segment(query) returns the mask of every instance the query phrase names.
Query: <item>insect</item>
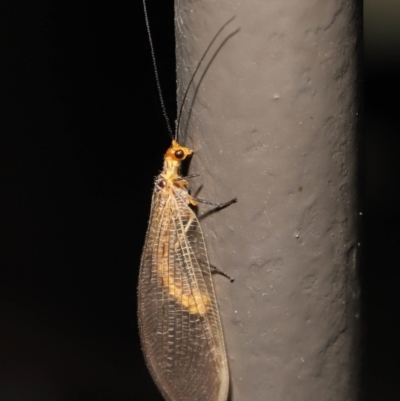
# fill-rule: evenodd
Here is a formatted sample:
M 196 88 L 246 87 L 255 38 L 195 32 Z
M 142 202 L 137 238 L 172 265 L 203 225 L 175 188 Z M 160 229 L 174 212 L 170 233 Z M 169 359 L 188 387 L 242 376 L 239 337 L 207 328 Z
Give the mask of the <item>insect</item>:
M 172 144 L 165 154 L 163 171 L 156 177 L 153 192 L 149 224 L 141 260 L 138 291 L 138 309 L 140 336 L 145 359 L 152 376 L 162 394 L 167 401 L 226 401 L 229 390 L 229 373 L 223 334 L 214 289 L 210 265 L 200 224 L 192 208 L 199 201 L 190 195 L 187 189 L 189 177 L 182 177 L 179 172 L 181 162 L 192 155 L 192 150 L 179 144 L 174 138 Z M 166 116 L 159 85 L 150 33 L 148 25 L 147 12 L 145 7 L 145 14 L 158 88 L 164 114 Z M 214 205 L 220 208 L 236 202 L 236 198 L 228 202 Z M 175 133 L 176 139 L 182 108 L 181 108 Z M 205 52 L 195 71 L 204 57 Z

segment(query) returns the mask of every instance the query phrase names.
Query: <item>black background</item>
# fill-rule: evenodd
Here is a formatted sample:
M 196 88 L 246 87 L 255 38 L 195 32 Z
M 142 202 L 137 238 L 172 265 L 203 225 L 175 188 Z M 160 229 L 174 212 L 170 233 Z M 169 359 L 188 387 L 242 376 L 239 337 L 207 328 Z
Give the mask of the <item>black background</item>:
M 51 1 L 22 2 L 15 0 L 1 4 L 1 133 L 0 147 L 2 215 L 0 302 L 0 401 L 161 400 L 144 364 L 138 340 L 136 317 L 136 286 L 141 249 L 147 224 L 153 179 L 161 167 L 163 153 L 170 143 L 158 102 L 141 1 L 112 3 Z M 379 63 L 365 62 L 364 94 L 365 138 L 365 262 L 362 268 L 364 333 L 363 386 L 365 401 L 400 400 L 400 326 L 397 322 L 400 303 L 398 285 L 398 248 L 400 243 L 399 180 L 399 62 L 389 56 Z M 175 114 L 175 77 L 173 0 L 162 0 L 148 5 L 162 85 L 169 114 Z

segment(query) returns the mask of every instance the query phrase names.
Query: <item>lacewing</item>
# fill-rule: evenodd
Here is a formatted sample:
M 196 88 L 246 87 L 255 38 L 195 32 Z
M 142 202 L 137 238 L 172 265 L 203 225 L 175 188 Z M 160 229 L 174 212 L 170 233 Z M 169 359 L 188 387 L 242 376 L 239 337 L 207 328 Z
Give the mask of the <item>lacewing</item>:
M 164 169 L 156 179 L 152 200 L 151 214 L 141 261 L 139 281 L 139 323 L 142 346 L 148 367 L 164 398 L 169 401 L 226 401 L 229 387 L 229 374 L 223 335 L 204 238 L 199 222 L 190 205 L 196 205 L 196 200 L 190 196 L 187 190 L 188 181 L 180 176 L 179 171 L 180 162 L 192 154 L 192 150 L 182 146 L 174 141 L 164 156 Z
M 179 144 L 177 140 L 183 107 L 189 88 L 200 65 L 211 46 L 219 34 L 233 18 L 223 25 L 214 37 L 197 65 L 184 95 L 173 137 L 162 96 L 150 31 L 145 0 L 143 0 L 144 11 L 154 69 L 160 100 L 167 126 L 173 140 L 164 157 L 164 166 L 162 172 L 156 177 L 152 198 L 151 213 L 141 260 L 138 290 L 138 310 L 140 337 L 146 362 L 152 376 L 162 394 L 167 401 L 226 401 L 229 390 L 229 373 L 222 328 L 212 278 L 211 269 L 200 224 L 191 206 L 195 206 L 199 200 L 192 197 L 187 191 L 188 177 L 180 177 L 179 170 L 182 161 L 192 155 L 193 151 Z M 236 201 L 236 198 L 223 204 L 201 201 L 222 208 Z

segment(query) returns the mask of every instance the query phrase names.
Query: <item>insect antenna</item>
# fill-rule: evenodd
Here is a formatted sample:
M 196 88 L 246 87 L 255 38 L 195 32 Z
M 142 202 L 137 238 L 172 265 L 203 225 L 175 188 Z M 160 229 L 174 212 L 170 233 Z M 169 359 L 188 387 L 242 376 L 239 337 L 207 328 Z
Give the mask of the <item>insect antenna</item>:
M 145 19 L 146 28 L 148 36 L 150 47 L 153 66 L 156 82 L 160 103 L 162 109 L 162 113 L 166 122 L 167 127 L 170 137 L 178 141 L 178 135 L 182 117 L 183 108 L 187 98 L 190 87 L 198 71 L 200 66 L 208 52 L 219 35 L 223 30 L 236 16 L 234 16 L 227 21 L 218 31 L 214 36 L 199 61 L 185 90 L 179 111 L 177 120 L 175 126 L 175 133 L 173 134 L 163 98 L 162 90 L 159 78 L 158 70 L 155 55 L 153 43 L 151 34 L 149 21 L 147 9 L 146 0 L 143 0 L 143 4 Z
M 152 59 L 153 67 L 155 75 L 156 82 L 160 103 L 162 109 L 162 113 L 166 122 L 167 128 L 170 136 L 173 140 L 174 136 L 173 133 L 168 116 L 163 98 L 163 96 L 160 82 L 158 72 L 155 55 L 152 38 L 151 34 L 149 21 L 146 3 L 146 0 L 143 0 L 143 5 L 145 18 L 145 22 L 149 41 Z
M 185 90 L 179 111 L 177 121 L 175 125 L 175 132 L 174 139 L 178 141 L 178 135 L 181 122 L 182 114 L 184 105 L 187 99 L 189 89 L 197 73 L 202 62 L 213 44 L 219 35 L 223 30 L 236 16 L 234 16 L 228 20 L 218 31 L 214 36 L 199 61 Z

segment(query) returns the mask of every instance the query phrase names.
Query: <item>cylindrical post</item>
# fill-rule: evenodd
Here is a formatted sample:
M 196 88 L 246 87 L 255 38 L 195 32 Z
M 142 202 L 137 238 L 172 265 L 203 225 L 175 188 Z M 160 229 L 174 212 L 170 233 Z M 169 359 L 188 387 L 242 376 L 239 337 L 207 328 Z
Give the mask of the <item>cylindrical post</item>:
M 237 196 L 239 202 L 201 219 L 211 262 L 235 278 L 233 285 L 222 276 L 214 276 L 224 330 L 231 373 L 231 401 L 295 400 L 299 401 L 356 400 L 358 391 L 357 369 L 359 316 L 357 270 L 360 246 L 357 227 L 362 214 L 358 204 L 357 171 L 359 154 L 358 131 L 358 51 L 360 44 L 361 1 L 313 0 L 248 0 L 240 2 L 230 0 L 176 1 L 176 26 L 179 100 L 198 61 L 215 33 L 231 16 L 237 16 L 217 41 L 195 81 L 197 89 L 189 121 L 187 111 L 193 96 L 191 91 L 183 123 L 188 123 L 187 138 L 183 143 L 195 150 L 189 172 L 201 175 L 191 180 L 194 194 L 218 202 Z M 240 31 L 227 39 L 218 51 L 218 45 L 238 27 Z M 200 216 L 207 209 L 200 207 Z

